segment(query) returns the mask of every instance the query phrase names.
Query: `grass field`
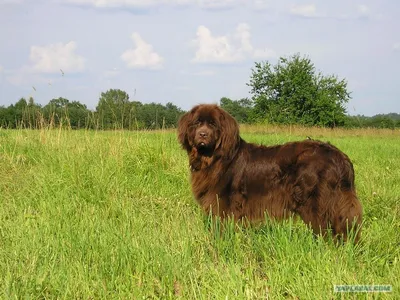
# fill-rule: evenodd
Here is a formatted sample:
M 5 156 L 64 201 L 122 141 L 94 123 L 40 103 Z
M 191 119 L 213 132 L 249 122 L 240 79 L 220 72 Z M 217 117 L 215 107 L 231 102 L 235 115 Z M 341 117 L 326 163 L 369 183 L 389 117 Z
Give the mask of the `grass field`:
M 112 131 L 107 132 L 56 130 L 0 130 L 0 298 L 31 299 L 46 298 L 85 299 L 120 298 L 135 299 L 156 298 L 209 299 L 338 299 L 345 298 L 394 299 L 400 295 L 400 131 L 345 130 L 263 127 L 243 127 L 242 135 L 246 140 L 268 145 L 302 139 L 307 136 L 331 142 L 347 153 L 353 161 L 356 173 L 356 185 L 364 210 L 364 224 L 361 244 L 355 247 L 351 243 L 337 248 L 332 242 L 314 238 L 309 230 L 300 222 L 269 223 L 257 229 L 230 228 L 222 235 L 211 228 L 209 219 L 203 215 L 191 195 L 186 154 L 180 149 L 174 131 L 142 132 Z M 334 293 L 334 284 L 392 285 L 392 293 L 374 293 L 352 294 Z

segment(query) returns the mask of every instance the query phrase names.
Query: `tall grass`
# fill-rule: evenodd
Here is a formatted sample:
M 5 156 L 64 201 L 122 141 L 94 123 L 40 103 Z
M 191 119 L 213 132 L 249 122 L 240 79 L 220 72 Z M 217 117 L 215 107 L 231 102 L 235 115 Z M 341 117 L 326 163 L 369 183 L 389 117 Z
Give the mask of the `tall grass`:
M 334 293 L 333 284 L 391 284 L 393 293 L 367 294 L 368 298 L 395 298 L 400 289 L 400 218 L 400 162 L 399 158 L 400 140 L 398 131 L 357 131 L 267 127 L 243 127 L 243 136 L 246 140 L 267 145 L 302 139 L 307 135 L 331 142 L 347 153 L 354 162 L 357 190 L 364 208 L 364 224 L 361 244 L 357 246 L 349 244 L 336 248 L 332 242 L 313 237 L 310 230 L 300 222 L 289 221 L 278 223 L 267 222 L 260 228 L 245 229 L 232 224 L 221 234 L 208 217 L 204 216 L 192 198 L 188 177 L 187 155 L 180 149 L 174 131 L 140 132 L 118 131 L 74 131 L 61 128 L 37 130 L 0 130 L 0 298 L 57 298 L 76 299 L 127 298 L 131 299 L 154 298 L 215 299 L 332 299 L 350 295 Z

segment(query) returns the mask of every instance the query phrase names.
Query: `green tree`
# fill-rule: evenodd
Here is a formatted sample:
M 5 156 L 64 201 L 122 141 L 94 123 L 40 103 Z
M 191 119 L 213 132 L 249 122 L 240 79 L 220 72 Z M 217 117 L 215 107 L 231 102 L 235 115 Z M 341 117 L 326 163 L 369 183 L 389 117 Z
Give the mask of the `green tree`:
M 35 128 L 39 128 L 40 119 L 41 113 L 41 107 L 40 105 L 35 103 L 33 97 L 30 97 L 28 101 L 26 108 L 25 106 L 25 111 L 23 117 L 23 123 L 24 123 L 26 127 L 34 129 Z
M 175 127 L 181 115 L 183 115 L 184 111 L 175 105 L 170 102 L 168 102 L 165 107 L 165 126 L 168 127 Z
M 72 129 L 87 128 L 89 124 L 89 116 L 91 112 L 87 109 L 87 106 L 77 101 L 73 101 L 67 104 L 67 112 L 69 119 L 70 125 Z
M 43 114 L 46 121 L 53 126 L 58 126 L 61 124 L 64 126 L 68 126 L 68 119 L 69 121 L 68 114 L 68 107 L 67 107 L 70 102 L 68 99 L 61 97 L 57 98 L 55 98 L 49 101 L 49 103 L 43 107 Z
M 98 115 L 101 128 L 105 129 L 116 128 L 129 128 L 129 123 L 131 119 L 131 110 L 132 106 L 129 100 L 129 96 L 126 92 L 119 89 L 110 89 L 107 91 L 101 93 L 98 104 L 96 108 Z
M 14 128 L 22 126 L 23 127 L 27 126 L 24 123 L 24 115 L 28 104 L 25 98 L 20 98 L 20 100 L 16 102 L 16 103 L 14 106 L 14 120 L 15 124 Z
M 316 72 L 315 67 L 309 58 L 301 57 L 298 53 L 288 58 L 282 56 L 276 65 L 272 65 L 267 61 L 255 63 L 248 85 L 251 89 L 252 99 L 254 103 L 254 112 L 256 117 L 260 120 L 264 120 L 274 123 L 281 123 L 292 124 L 297 123 L 309 125 L 331 126 L 331 127 L 343 125 L 346 118 L 346 113 L 345 104 L 350 100 L 350 94 L 347 90 L 347 82 L 332 75 L 326 76 Z
M 0 109 L 0 126 L 4 128 L 16 128 L 16 110 L 14 104 L 12 104 L 7 107 L 8 108 L 2 107 Z
M 152 102 L 147 104 L 147 103 L 142 105 L 139 112 L 139 119 L 146 129 L 159 129 L 165 126 L 166 111 L 165 107 L 161 104 Z
M 375 115 L 375 116 L 371 118 L 368 120 L 367 125 L 368 127 L 381 128 L 385 128 L 394 129 L 396 124 L 396 122 L 392 119 L 385 115 Z
M 222 108 L 228 112 L 240 123 L 250 123 L 252 119 L 252 109 L 253 109 L 251 100 L 247 98 L 243 98 L 239 100 L 233 100 L 229 98 L 225 97 L 224 97 L 220 99 L 220 104 L 221 108 Z
M 2 106 L 0 106 L 0 128 L 7 128 L 8 126 L 8 109 L 6 107 Z
M 65 98 L 60 97 L 55 99 L 50 100 L 47 105 L 43 107 L 43 114 L 45 119 L 49 124 L 53 124 L 54 126 L 58 126 L 61 124 L 64 126 L 70 127 L 72 129 L 86 128 L 93 127 L 92 117 L 92 113 L 87 109 L 86 105 L 82 104 L 77 101 L 71 101 Z
M 141 116 L 141 110 L 143 106 L 143 104 L 139 101 L 132 101 L 130 105 L 129 124 L 129 129 L 141 129 L 145 128 L 145 126 Z

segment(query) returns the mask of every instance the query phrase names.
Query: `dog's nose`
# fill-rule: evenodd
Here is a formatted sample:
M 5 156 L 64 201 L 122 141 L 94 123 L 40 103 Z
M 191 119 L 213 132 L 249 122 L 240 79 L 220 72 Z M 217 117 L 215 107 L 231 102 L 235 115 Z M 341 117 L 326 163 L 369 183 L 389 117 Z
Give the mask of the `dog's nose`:
M 200 137 L 204 138 L 207 137 L 207 133 L 203 132 L 199 132 Z

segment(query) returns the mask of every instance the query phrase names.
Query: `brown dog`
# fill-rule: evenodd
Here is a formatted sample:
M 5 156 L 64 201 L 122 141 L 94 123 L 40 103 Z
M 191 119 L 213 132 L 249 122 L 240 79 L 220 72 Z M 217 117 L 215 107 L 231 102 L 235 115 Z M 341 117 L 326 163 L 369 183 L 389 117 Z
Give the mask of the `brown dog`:
M 191 182 L 194 195 L 204 211 L 224 218 L 230 216 L 237 220 L 261 221 L 265 218 L 265 212 L 271 219 L 284 219 L 294 213 L 299 215 L 305 223 L 310 225 L 315 233 L 324 235 L 331 228 L 335 237 L 342 236 L 346 241 L 348 231 L 354 224 L 358 231 L 355 240 L 359 240 L 362 217 L 362 208 L 355 191 L 353 166 L 348 156 L 335 147 L 327 143 L 309 140 L 268 147 L 247 143 L 240 137 L 238 124 L 232 116 L 216 105 L 202 104 L 196 106 L 180 118 L 178 125 L 178 139 L 182 146 L 188 153 L 191 172 Z

